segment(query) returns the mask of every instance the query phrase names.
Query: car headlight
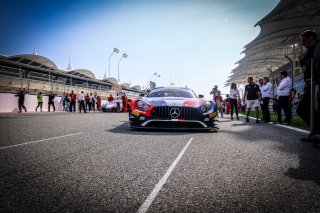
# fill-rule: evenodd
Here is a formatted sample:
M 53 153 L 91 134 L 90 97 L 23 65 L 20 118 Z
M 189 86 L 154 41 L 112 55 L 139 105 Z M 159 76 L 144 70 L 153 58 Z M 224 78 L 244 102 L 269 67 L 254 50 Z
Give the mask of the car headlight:
M 149 107 L 146 103 L 142 101 L 138 101 L 137 104 L 137 105 L 139 109 L 140 110 L 147 111 Z
M 204 114 L 205 113 L 211 110 L 212 106 L 212 103 L 208 101 L 209 102 L 207 102 L 201 106 L 201 110 Z

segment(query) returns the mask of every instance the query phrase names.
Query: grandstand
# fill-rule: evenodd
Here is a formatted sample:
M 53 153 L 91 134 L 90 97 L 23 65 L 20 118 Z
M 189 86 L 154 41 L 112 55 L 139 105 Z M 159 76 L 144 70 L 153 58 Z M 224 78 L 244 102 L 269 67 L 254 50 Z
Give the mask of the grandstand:
M 303 74 L 304 70 L 299 66 L 299 57 L 304 51 L 300 43 L 300 39 L 299 35 L 306 30 L 313 30 L 320 34 L 320 0 L 281 0 L 275 8 L 261 20 L 257 22 L 255 26 L 260 26 L 261 30 L 258 36 L 252 41 L 244 47 L 244 51 L 242 53 L 246 55 L 236 63 L 238 66 L 232 70 L 228 80 L 226 82 L 225 86 L 229 86 L 233 81 L 239 85 L 243 85 L 247 83 L 247 78 L 250 76 L 258 79 L 267 76 L 274 81 L 279 75 L 280 71 L 284 69 L 288 71 L 289 75 L 293 80 L 293 86 L 298 91 L 302 91 L 303 85 Z
M 30 94 L 34 94 L 40 91 L 47 93 L 52 90 L 55 94 L 60 95 L 65 92 L 71 92 L 72 89 L 77 93 L 84 90 L 84 93 L 91 92 L 95 92 L 104 99 L 105 99 L 111 94 L 115 96 L 120 92 L 125 92 L 130 98 L 137 97 L 142 93 L 146 92 L 137 86 L 131 87 L 126 83 L 120 85 L 115 78 L 108 78 L 100 80 L 96 78 L 92 71 L 85 69 L 74 69 L 69 65 L 67 70 L 59 69 L 53 61 L 43 56 L 35 54 L 21 54 L 23 55 L 5 56 L 0 54 L 0 92 L 11 93 L 15 92 L 20 88 L 26 88 Z

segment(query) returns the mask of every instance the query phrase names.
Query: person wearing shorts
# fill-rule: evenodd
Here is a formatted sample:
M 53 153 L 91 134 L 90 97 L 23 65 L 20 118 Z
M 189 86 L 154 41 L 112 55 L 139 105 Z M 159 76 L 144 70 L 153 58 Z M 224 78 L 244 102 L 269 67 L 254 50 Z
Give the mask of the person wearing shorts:
M 246 122 L 249 122 L 249 117 L 252 106 L 253 107 L 255 108 L 256 116 L 256 123 L 260 123 L 259 118 L 259 113 L 260 101 L 259 103 L 260 95 L 260 89 L 259 85 L 255 84 L 252 77 L 250 77 L 246 80 L 248 81 L 248 85 L 245 86 L 245 92 L 243 98 L 246 102 L 247 109 L 246 116 Z
M 222 118 L 223 116 L 223 100 L 221 96 L 221 92 L 222 91 L 218 90 L 218 86 L 216 84 L 210 93 L 211 94 L 213 95 L 213 100 L 216 102 L 218 110 L 221 115 Z

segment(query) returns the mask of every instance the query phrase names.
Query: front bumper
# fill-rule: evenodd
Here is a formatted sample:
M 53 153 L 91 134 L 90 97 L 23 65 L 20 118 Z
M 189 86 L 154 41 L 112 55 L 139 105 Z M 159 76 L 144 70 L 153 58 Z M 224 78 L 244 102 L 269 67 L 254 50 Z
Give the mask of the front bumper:
M 219 120 L 217 116 L 213 117 L 208 115 L 204 116 L 203 117 L 196 120 L 194 119 L 188 119 L 190 120 L 184 119 L 165 119 L 157 117 L 150 117 L 142 115 L 139 115 L 135 113 L 129 113 L 130 128 L 145 129 L 183 129 L 190 130 L 188 129 L 197 130 L 213 130 L 217 131 L 219 128 L 218 129 L 218 124 Z

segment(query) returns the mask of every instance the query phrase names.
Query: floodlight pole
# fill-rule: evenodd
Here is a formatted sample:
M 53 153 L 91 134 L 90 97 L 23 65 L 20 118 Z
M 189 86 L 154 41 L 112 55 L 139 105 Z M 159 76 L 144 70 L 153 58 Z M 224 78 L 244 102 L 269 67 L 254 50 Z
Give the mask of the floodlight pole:
M 114 53 L 119 53 L 119 49 L 115 48 L 114 48 L 110 56 L 109 55 L 108 64 L 108 69 L 109 79 L 110 77 L 110 61 L 111 57 L 113 54 Z M 104 78 L 106 78 L 106 70 L 105 73 Z
M 123 58 L 127 58 L 128 56 L 128 55 L 124 53 L 121 57 L 118 62 L 118 82 L 120 82 L 120 78 L 119 65 L 121 61 Z

